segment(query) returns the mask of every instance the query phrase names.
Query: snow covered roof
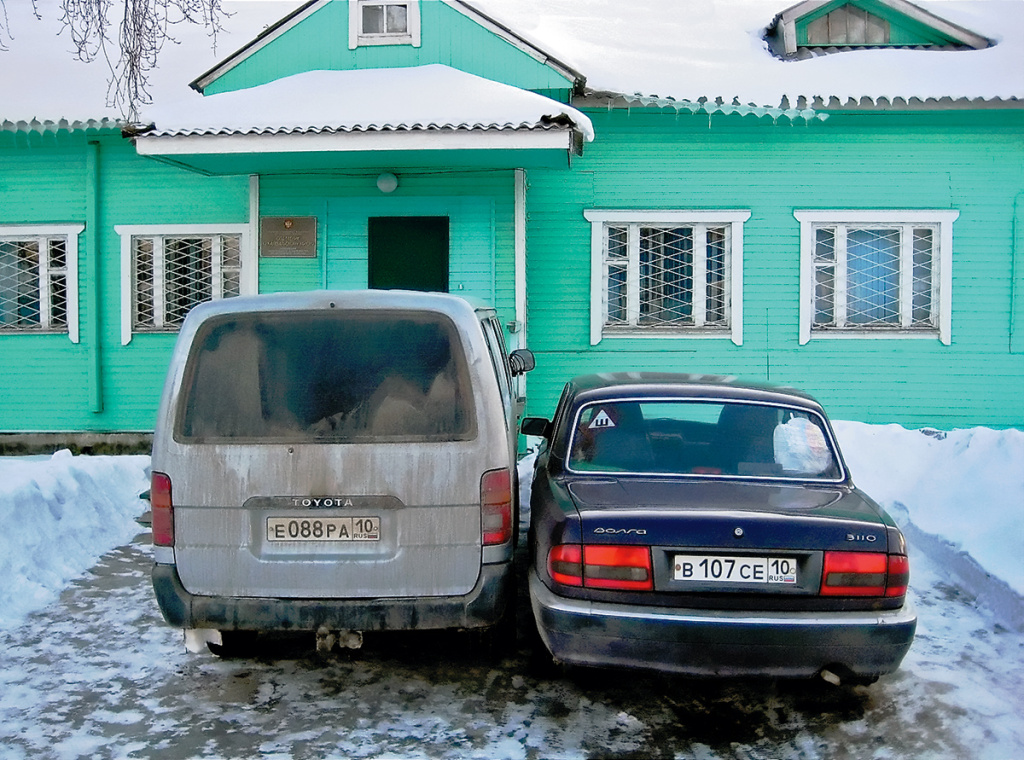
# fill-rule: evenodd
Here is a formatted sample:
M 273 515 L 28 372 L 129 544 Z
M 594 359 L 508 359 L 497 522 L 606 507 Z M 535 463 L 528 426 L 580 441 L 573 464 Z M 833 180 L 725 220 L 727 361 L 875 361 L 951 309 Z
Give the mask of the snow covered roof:
M 924 102 L 927 106 L 957 102 L 1020 107 L 1024 98 L 1024 3 L 1019 0 L 919 0 L 918 4 L 934 14 L 997 43 L 984 50 L 869 49 L 835 53 L 797 61 L 784 61 L 772 55 L 764 38 L 766 29 L 791 2 L 783 0 L 505 0 L 463 0 L 583 74 L 590 91 L 692 102 L 705 101 L 783 109 L 825 105 Z M 77 129 L 122 118 L 120 109 L 107 103 L 109 70 L 103 57 L 89 65 L 74 60 L 69 34 L 60 32 L 59 0 L 38 0 L 42 21 L 33 18 L 31 2 L 7 2 L 8 23 L 13 38 L 0 56 L 0 129 L 11 131 L 57 129 L 61 121 Z M 297 0 L 253 2 L 225 0 L 224 8 L 232 13 L 214 51 L 205 30 L 179 23 L 171 31 L 181 43 L 165 46 L 149 85 L 156 109 L 172 101 L 186 101 L 188 83 L 303 4 Z M 489 117 L 475 117 L 460 110 L 440 120 L 452 123 L 514 123 L 517 109 Z M 399 99 L 373 98 L 380 115 L 368 119 L 375 124 L 398 120 L 392 115 L 402 108 Z M 406 108 L 400 122 L 438 121 L 436 113 L 416 113 Z M 341 120 L 352 125 L 368 116 L 363 113 Z M 271 126 L 263 117 L 247 127 Z
M 848 51 L 797 61 L 786 61 L 773 56 L 765 39 L 767 27 L 792 3 L 785 0 L 636 0 L 621 2 L 570 0 L 472 0 L 476 5 L 559 56 L 586 76 L 588 89 L 692 101 L 705 99 L 773 107 L 804 102 L 853 102 L 949 100 L 986 101 L 1024 99 L 1024 3 L 1019 0 L 921 0 L 915 4 L 940 17 L 997 43 L 984 50 L 869 49 Z
M 142 118 L 157 125 L 149 136 L 246 135 L 431 130 L 543 130 L 576 125 L 588 141 L 594 138 L 590 120 L 576 109 L 535 93 L 472 75 L 440 64 L 408 68 L 343 71 L 314 71 L 297 74 L 249 89 L 204 96 L 190 90 L 177 99 L 164 100 L 142 110 Z

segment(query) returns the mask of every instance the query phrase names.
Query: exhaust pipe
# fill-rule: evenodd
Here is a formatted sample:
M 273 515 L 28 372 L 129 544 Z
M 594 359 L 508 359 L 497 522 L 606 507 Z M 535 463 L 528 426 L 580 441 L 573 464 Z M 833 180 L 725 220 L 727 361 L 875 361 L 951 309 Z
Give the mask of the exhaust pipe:
M 833 686 L 840 686 L 842 681 L 838 675 L 827 669 L 821 669 L 820 674 L 821 678 Z
M 320 654 L 328 654 L 337 644 L 338 648 L 355 650 L 361 648 L 363 644 L 363 632 L 344 629 L 333 633 L 327 626 L 321 626 L 316 632 L 316 651 Z

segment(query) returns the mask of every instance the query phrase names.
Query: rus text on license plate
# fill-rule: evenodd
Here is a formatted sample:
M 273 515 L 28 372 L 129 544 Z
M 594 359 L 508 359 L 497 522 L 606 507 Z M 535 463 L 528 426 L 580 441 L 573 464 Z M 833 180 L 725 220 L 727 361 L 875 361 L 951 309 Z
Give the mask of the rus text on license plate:
M 673 580 L 687 582 L 722 583 L 797 584 L 797 562 L 794 558 L 777 557 L 690 555 L 675 555 Z
M 380 517 L 320 517 L 267 517 L 266 529 L 268 541 L 380 541 Z

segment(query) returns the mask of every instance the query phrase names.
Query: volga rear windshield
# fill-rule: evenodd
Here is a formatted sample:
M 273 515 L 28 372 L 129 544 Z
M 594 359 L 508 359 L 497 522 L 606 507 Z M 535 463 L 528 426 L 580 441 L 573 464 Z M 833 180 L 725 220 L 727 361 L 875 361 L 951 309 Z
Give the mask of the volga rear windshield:
M 568 467 L 572 471 L 678 475 L 705 478 L 726 477 L 839 481 L 843 475 L 823 419 L 807 410 L 777 405 L 718 400 L 612 399 L 588 404 L 578 411 L 569 448 Z
M 210 320 L 197 333 L 187 365 L 180 399 L 176 439 L 196 442 L 255 442 L 340 443 L 468 440 L 475 437 L 475 422 L 466 357 L 455 326 L 448 317 L 433 312 L 357 311 L 257 313 L 232 315 Z

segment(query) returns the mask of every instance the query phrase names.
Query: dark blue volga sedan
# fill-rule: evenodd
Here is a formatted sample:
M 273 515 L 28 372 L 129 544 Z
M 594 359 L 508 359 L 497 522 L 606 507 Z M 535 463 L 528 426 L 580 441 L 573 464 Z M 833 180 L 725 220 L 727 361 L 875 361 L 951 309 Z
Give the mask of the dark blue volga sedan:
M 852 482 L 823 409 L 810 396 L 791 389 L 738 383 L 729 378 L 655 373 L 618 373 L 575 377 L 565 388 L 552 419 L 526 418 L 522 432 L 548 439 L 537 460 L 531 500 L 529 588 L 539 635 L 555 660 L 569 664 L 652 669 L 694 675 L 823 677 L 835 683 L 869 683 L 897 669 L 912 643 L 917 616 L 906 598 L 909 570 L 905 538 L 888 514 Z

